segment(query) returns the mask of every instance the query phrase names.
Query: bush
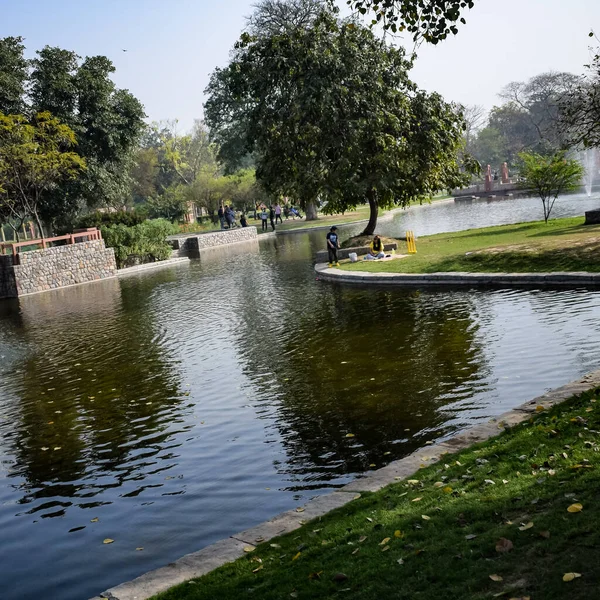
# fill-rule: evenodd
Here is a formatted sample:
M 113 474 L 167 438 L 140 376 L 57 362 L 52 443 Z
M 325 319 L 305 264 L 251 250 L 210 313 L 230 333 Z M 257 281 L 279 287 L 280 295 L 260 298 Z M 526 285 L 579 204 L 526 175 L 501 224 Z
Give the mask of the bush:
M 117 266 L 121 268 L 135 264 L 139 264 L 164 260 L 171 256 L 172 248 L 166 240 L 167 236 L 178 232 L 178 228 L 165 219 L 154 219 L 129 227 L 123 224 L 101 227 L 102 234 L 107 246 L 114 248 Z
M 135 211 L 131 212 L 122 210 L 115 212 L 104 212 L 98 211 L 80 217 L 76 223 L 75 228 L 85 228 L 111 226 L 121 224 L 130 227 L 143 223 L 147 217 Z

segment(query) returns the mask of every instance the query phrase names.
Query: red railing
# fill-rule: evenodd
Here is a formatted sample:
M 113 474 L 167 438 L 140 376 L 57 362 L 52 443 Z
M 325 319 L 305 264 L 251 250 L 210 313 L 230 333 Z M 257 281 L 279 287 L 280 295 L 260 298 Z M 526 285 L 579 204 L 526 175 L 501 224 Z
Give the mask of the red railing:
M 67 245 L 78 243 L 77 240 L 84 241 L 93 241 L 102 240 L 101 230 L 95 228 L 85 230 L 81 230 L 71 234 L 49 238 L 41 238 L 33 240 L 28 240 L 21 242 L 0 243 L 0 254 L 6 255 L 8 249 L 12 250 L 11 254 L 13 255 L 15 263 L 18 264 L 18 257 L 20 248 L 34 246 L 39 246 L 43 249 L 47 248 L 49 244 L 60 241 L 65 241 Z

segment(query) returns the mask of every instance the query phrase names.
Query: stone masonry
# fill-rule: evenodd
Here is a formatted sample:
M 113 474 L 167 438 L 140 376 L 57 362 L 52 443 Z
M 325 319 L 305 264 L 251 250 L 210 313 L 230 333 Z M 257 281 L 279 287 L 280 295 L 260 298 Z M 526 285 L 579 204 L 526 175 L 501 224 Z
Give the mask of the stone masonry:
M 0 264 L 0 297 L 16 297 L 108 278 L 116 276 L 117 270 L 113 248 L 106 248 L 103 240 L 96 240 L 20 253 L 18 257 L 18 264 L 13 264 L 12 256 L 2 257 L 3 261 Z M 10 286 L 11 277 L 15 285 Z
M 169 237 L 169 241 L 179 256 L 191 253 L 196 253 L 203 249 L 236 243 L 249 241 L 257 239 L 257 229 L 253 227 L 239 228 L 219 231 L 201 234 L 186 234 Z

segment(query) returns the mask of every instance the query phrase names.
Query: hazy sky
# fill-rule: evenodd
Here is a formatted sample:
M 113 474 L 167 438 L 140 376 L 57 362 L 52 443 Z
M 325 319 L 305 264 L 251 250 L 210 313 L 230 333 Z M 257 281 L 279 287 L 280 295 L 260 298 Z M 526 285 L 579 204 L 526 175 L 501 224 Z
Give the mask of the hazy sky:
M 45 45 L 54 45 L 75 51 L 82 56 L 100 54 L 108 56 L 116 65 L 115 81 L 119 87 L 128 88 L 143 102 L 150 120 L 179 119 L 182 129 L 188 128 L 194 119 L 202 116 L 203 93 L 213 68 L 227 64 L 229 51 L 239 35 L 254 0 L 39 0 L 0 0 L 0 37 L 11 35 L 24 36 L 29 56 Z M 589 57 L 587 33 L 593 28 L 600 32 L 600 0 L 476 0 L 475 8 L 466 14 L 467 25 L 461 27 L 457 36 L 436 46 L 421 46 L 412 78 L 422 87 L 442 93 L 446 99 L 469 104 L 482 104 L 488 109 L 498 102 L 497 93 L 507 82 L 524 79 L 547 70 L 562 70 L 580 73 Z

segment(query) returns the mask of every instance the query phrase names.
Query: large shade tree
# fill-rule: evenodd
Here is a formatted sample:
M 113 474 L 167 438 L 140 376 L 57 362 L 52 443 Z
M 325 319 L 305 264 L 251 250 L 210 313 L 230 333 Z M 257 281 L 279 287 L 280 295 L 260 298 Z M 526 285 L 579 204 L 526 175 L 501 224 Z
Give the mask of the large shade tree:
M 82 60 L 74 52 L 48 46 L 39 51 L 35 59 L 28 61 L 24 58 L 24 47 L 21 38 L 0 38 L 0 109 L 6 114 L 20 114 L 32 121 L 39 112 L 47 112 L 72 129 L 78 141 L 78 154 L 85 159 L 88 169 L 78 177 L 44 193 L 53 196 L 52 201 L 44 202 L 41 217 L 49 224 L 64 222 L 83 207 L 121 206 L 130 195 L 129 171 L 144 124 L 144 112 L 141 104 L 130 92 L 117 88 L 111 78 L 115 68 L 109 59 L 103 56 L 88 57 Z
M 316 218 L 316 204 L 326 200 L 328 211 L 347 210 L 367 200 L 372 208 L 366 234 L 375 231 L 378 208 L 425 198 L 439 190 L 464 184 L 466 178 L 456 161 L 465 123 L 457 108 L 444 102 L 440 95 L 419 91 L 408 75 L 411 65 L 402 50 L 388 46 L 368 29 L 351 22 L 340 22 L 334 14 L 324 11 L 310 27 L 265 37 L 242 36 L 229 67 L 214 72 L 209 86 L 205 114 L 212 133 L 227 151 L 254 152 L 258 178 L 270 194 L 296 197 L 303 205 L 309 218 Z

